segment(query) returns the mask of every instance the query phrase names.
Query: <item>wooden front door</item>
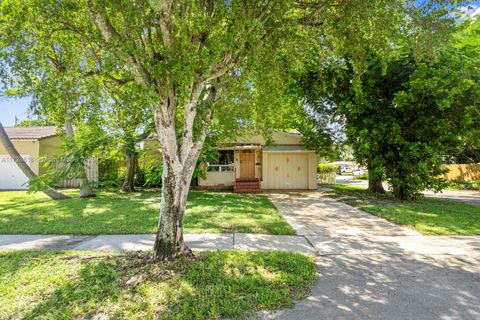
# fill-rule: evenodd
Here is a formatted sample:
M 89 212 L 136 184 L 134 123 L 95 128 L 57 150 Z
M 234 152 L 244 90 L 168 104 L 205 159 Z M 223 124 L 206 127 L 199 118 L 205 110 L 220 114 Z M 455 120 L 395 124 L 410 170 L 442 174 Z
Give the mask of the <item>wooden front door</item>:
M 240 151 L 240 178 L 243 179 L 254 179 L 255 177 L 255 151 L 253 150 L 244 150 Z

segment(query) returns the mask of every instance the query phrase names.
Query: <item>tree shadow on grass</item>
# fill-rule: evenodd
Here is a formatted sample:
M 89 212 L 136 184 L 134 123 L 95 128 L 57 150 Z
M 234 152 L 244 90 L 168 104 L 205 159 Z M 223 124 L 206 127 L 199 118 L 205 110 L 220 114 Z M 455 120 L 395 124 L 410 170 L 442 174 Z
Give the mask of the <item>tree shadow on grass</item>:
M 100 197 L 85 199 L 74 198 L 60 201 L 49 201 L 31 204 L 7 213 L 0 214 L 1 221 L 0 232 L 6 234 L 10 233 L 15 234 L 19 233 L 34 234 L 89 234 L 136 233 L 154 232 L 158 217 L 158 211 L 153 207 L 157 204 L 145 203 L 149 198 L 143 195 L 137 198 L 119 197 Z
M 119 296 L 121 289 L 121 274 L 117 269 L 116 260 L 93 260 L 82 264 L 82 267 L 76 276 L 49 295 L 30 312 L 23 318 L 28 319 L 74 319 L 80 314 L 85 318 L 89 318 L 100 312 L 103 306 L 116 300 Z
M 313 264 L 306 263 L 307 258 L 300 255 L 290 255 L 283 253 L 207 252 L 198 255 L 195 260 L 180 260 L 169 262 L 146 264 L 145 256 L 138 254 L 121 258 L 109 257 L 82 261 L 82 267 L 75 277 L 62 285 L 38 304 L 23 319 L 61 319 L 94 318 L 100 315 L 123 319 L 215 319 L 221 317 L 241 317 L 261 308 L 273 308 L 292 305 L 293 300 L 305 294 L 315 277 L 315 269 Z M 138 283 L 128 284 L 133 275 L 139 279 Z
M 294 234 L 293 230 L 288 224 L 268 198 L 262 195 L 237 194 L 225 192 L 216 192 L 194 191 L 190 195 L 185 218 L 185 224 L 186 228 L 198 233 L 204 230 L 208 232 L 236 232 L 278 234 Z

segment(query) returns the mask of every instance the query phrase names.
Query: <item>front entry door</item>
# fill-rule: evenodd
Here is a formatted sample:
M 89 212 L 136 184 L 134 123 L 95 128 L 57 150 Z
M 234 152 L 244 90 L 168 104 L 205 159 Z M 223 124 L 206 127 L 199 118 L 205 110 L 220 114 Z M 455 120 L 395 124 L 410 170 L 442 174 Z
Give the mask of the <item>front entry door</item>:
M 254 179 L 255 177 L 255 154 L 254 150 L 244 150 L 240 151 L 240 178 L 243 179 Z

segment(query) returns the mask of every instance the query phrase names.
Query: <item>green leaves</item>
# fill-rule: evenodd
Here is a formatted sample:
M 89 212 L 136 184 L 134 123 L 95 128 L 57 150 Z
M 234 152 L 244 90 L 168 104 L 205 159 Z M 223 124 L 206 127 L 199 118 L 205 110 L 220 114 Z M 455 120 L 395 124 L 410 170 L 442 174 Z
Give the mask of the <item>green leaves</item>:
M 437 25 L 441 37 L 450 40 L 448 20 L 442 16 L 443 8 L 429 16 L 421 17 L 426 25 L 410 25 L 413 29 L 398 38 L 403 47 L 395 48 L 396 54 L 385 57 L 371 44 L 368 36 L 358 49 L 348 50 L 330 63 L 321 63 L 304 73 L 300 84 L 308 102 L 318 114 L 328 117 L 343 116 L 345 120 L 345 129 L 348 141 L 353 147 L 357 161 L 369 165 L 370 169 L 379 170 L 393 188 L 394 195 L 403 199 L 416 199 L 424 189 L 440 190 L 445 185 L 438 178 L 442 172 L 440 167 L 462 143 L 469 140 L 469 150 L 475 150 L 471 143 L 480 145 L 479 140 L 474 138 L 476 130 L 471 126 L 474 122 L 478 128 L 478 116 L 473 113 L 475 101 L 479 101 L 479 55 L 471 53 L 477 52 L 479 44 L 471 41 L 470 34 L 474 34 L 475 23 L 462 27 L 454 38 L 458 41 L 454 46 L 448 41 L 438 46 L 435 39 L 431 41 L 434 59 L 421 59 L 413 42 L 427 40 L 418 36 L 419 30 L 432 28 Z M 408 19 L 410 13 L 399 20 Z M 461 45 L 458 39 L 469 45 Z

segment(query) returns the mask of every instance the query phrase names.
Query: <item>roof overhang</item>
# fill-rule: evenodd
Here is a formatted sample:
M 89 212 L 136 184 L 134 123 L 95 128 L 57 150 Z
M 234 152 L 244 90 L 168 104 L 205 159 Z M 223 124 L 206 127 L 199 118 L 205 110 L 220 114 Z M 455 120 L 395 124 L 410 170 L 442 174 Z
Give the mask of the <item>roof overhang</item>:
M 49 138 L 58 135 L 56 126 L 31 126 L 29 127 L 6 127 L 4 128 L 7 135 L 12 141 L 37 141 L 43 139 Z
M 305 149 L 305 147 L 300 145 L 298 146 L 270 146 L 263 148 L 262 152 L 268 153 L 273 152 L 291 152 L 302 153 L 309 152 L 314 153 L 317 151 Z
M 261 146 L 259 145 L 234 145 L 236 146 L 225 147 L 221 147 L 215 148 L 218 150 L 257 150 L 261 149 Z

